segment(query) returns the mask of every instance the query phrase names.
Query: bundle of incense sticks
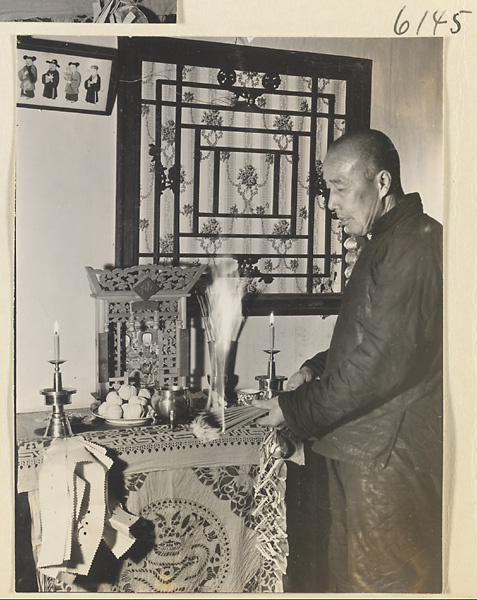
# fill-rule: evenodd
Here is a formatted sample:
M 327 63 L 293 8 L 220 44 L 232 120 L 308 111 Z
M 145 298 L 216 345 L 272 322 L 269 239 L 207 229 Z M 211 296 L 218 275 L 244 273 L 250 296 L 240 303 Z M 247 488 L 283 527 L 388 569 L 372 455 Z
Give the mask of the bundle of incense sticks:
M 230 431 L 236 428 L 240 427 L 253 421 L 259 417 L 264 415 L 270 411 L 268 409 L 252 406 L 238 406 L 225 409 L 225 430 Z
M 222 410 L 212 410 L 203 412 L 198 415 L 191 424 L 191 429 L 195 436 L 203 441 L 211 441 L 218 438 L 224 432 L 229 432 L 245 425 L 266 414 L 270 410 L 253 406 L 239 406 L 225 409 L 222 419 Z
M 242 301 L 243 291 L 238 274 L 236 260 L 225 260 L 211 268 L 212 282 L 203 296 L 197 295 L 209 343 L 211 374 L 209 396 L 207 408 L 212 412 L 221 411 L 222 431 L 225 431 L 225 424 L 224 411 L 226 406 L 225 391 L 226 365 L 232 343 L 236 341 L 244 322 L 242 314 Z
M 222 315 L 216 315 L 210 299 L 210 294 L 215 292 L 207 290 L 205 295 L 196 294 L 202 316 L 208 342 L 214 342 L 221 338 L 221 329 L 224 329 L 223 324 L 219 321 L 223 318 Z M 230 340 L 233 341 L 237 339 L 244 324 L 244 319 L 241 313 L 241 298 L 243 293 L 238 282 L 232 289 L 231 293 L 236 301 L 232 305 L 235 311 L 229 314 L 231 325 L 231 329 L 229 335 Z M 230 305 L 227 311 L 230 313 Z M 240 305 L 237 301 L 237 298 L 240 302 Z

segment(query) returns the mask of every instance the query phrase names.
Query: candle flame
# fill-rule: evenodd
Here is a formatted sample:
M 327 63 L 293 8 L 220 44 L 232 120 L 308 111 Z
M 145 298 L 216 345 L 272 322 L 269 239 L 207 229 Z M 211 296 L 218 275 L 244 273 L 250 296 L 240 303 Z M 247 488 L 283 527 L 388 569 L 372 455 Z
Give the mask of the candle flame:
M 273 310 L 270 314 L 270 325 L 273 326 L 274 324 L 274 314 Z
M 54 334 L 57 335 L 59 334 L 59 328 L 58 321 L 55 321 L 54 326 Z

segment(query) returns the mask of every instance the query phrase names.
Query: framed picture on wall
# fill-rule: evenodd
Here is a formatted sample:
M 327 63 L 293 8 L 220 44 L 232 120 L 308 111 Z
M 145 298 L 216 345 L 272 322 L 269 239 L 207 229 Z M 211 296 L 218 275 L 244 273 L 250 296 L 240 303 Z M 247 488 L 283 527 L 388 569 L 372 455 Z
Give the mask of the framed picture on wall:
M 110 115 L 114 105 L 117 87 L 117 49 L 18 36 L 17 41 L 17 107 L 85 113 L 100 115 Z

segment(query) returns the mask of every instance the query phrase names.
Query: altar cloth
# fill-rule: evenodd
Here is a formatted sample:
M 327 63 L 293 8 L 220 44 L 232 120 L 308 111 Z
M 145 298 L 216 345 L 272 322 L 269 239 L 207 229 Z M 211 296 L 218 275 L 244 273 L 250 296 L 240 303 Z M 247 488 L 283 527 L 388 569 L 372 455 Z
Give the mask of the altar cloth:
M 128 512 L 140 517 L 133 532 L 137 539 L 131 549 L 119 560 L 101 562 L 106 550 L 99 554 L 96 567 L 88 577 L 77 577 L 74 583 L 38 575 L 40 592 L 101 592 L 262 593 L 283 591 L 282 579 L 288 551 L 285 508 L 286 464 L 281 458 L 273 462 L 273 473 L 266 478 L 267 495 L 261 485 L 261 445 L 268 430 L 256 425 L 250 424 L 205 445 L 189 433 L 185 426 L 172 432 L 164 425 L 81 432 L 81 436 L 106 448 L 115 463 L 109 474 L 110 487 Z M 43 417 L 37 413 L 20 419 L 18 450 L 18 492 L 28 491 L 32 523 L 32 547 L 36 558 L 41 544 L 41 524 L 38 517 L 37 473 L 44 451 L 52 441 L 30 434 L 33 423 L 39 433 Z M 271 527 L 262 528 L 265 520 Z
M 219 439 L 205 443 L 196 438 L 186 425 L 181 425 L 171 431 L 167 425 L 156 425 L 118 428 L 106 425 L 97 419 L 93 420 L 91 412 L 87 409 L 64 411 L 70 416 L 73 426 L 76 420 L 81 429 L 90 428 L 80 433 L 85 439 L 108 448 L 116 460 L 121 462 L 125 473 L 134 473 L 155 470 L 177 469 L 198 466 L 210 467 L 230 464 L 237 465 L 258 464 L 260 445 L 264 438 L 265 432 L 264 428 L 253 423 L 224 434 Z M 18 480 L 17 489 L 19 493 L 38 489 L 38 468 L 42 462 L 45 449 L 51 444 L 51 439 L 41 437 L 50 413 L 43 411 L 18 415 L 17 421 L 18 457 Z

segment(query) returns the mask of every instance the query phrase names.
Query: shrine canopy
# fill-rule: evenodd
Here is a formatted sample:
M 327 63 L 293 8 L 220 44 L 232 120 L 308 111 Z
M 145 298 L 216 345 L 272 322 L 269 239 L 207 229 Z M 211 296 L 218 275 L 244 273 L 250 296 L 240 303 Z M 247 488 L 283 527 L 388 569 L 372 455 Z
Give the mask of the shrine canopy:
M 111 299 L 111 298 L 134 301 L 134 299 L 150 300 L 184 297 L 189 296 L 191 291 L 208 267 L 206 265 L 182 267 L 178 266 L 166 266 L 150 264 L 124 268 L 118 268 L 111 270 L 102 270 L 86 267 L 87 275 L 93 298 Z

